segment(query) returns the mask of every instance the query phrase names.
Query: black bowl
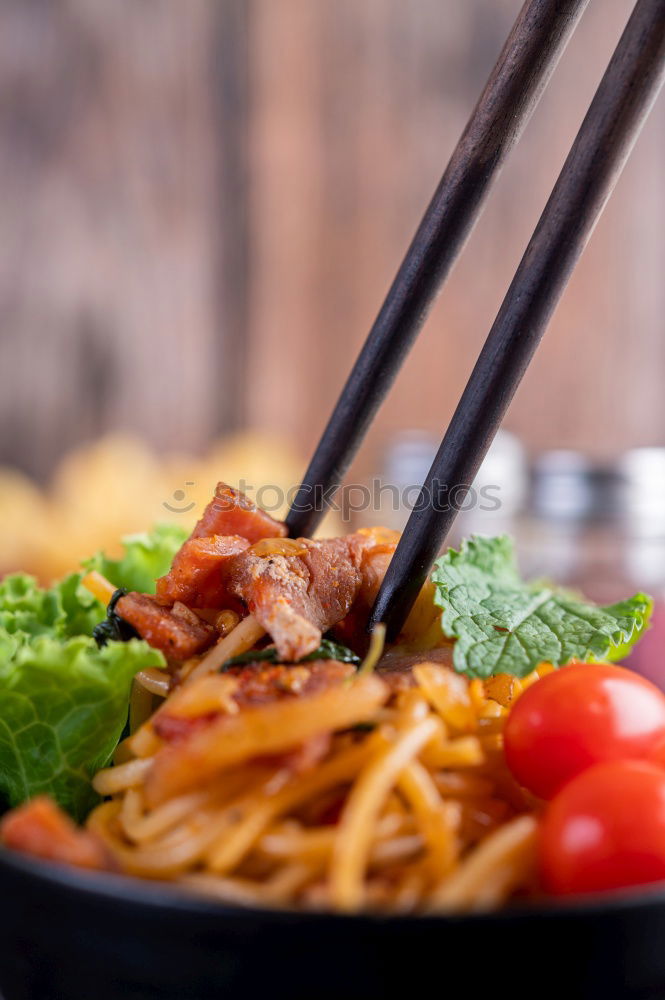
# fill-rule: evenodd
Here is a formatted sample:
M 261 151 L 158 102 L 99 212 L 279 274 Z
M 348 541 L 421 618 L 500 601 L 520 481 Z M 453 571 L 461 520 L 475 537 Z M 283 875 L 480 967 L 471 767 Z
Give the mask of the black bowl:
M 172 887 L 52 865 L 0 849 L 0 986 L 6 1000 L 205 1000 L 221 997 L 333 1000 L 427 997 L 473 1000 L 505 993 L 511 998 L 637 998 L 649 1000 L 665 996 L 665 893 L 662 889 L 559 906 L 523 906 L 488 915 L 421 917 L 348 916 L 237 908 L 183 894 Z

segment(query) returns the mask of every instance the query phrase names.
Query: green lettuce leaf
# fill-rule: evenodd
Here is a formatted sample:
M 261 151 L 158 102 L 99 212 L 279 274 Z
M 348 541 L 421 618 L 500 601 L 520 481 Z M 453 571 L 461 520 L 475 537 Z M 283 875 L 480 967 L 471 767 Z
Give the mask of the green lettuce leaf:
M 15 649 L 17 644 L 43 635 L 65 639 L 78 635 L 91 635 L 94 627 L 105 615 L 107 609 L 81 583 L 82 573 L 72 573 L 48 589 L 41 588 L 35 579 L 27 574 L 18 573 L 8 576 L 0 582 L 0 632 L 14 637 L 11 647 Z M 83 563 L 87 569 L 96 569 L 119 588 L 154 593 L 155 579 L 168 571 L 174 555 L 186 537 L 184 529 L 174 525 L 158 525 L 151 532 L 128 536 L 123 539 L 124 555 L 118 560 L 109 559 L 101 551 Z
M 49 588 L 40 588 L 33 577 L 14 573 L 0 582 L 0 797 L 13 806 L 36 794 L 46 792 L 77 818 L 83 817 L 96 797 L 90 786 L 90 777 L 109 760 L 126 722 L 131 681 L 136 672 L 147 667 L 166 665 L 162 654 L 141 641 L 111 642 L 99 650 L 92 636 L 93 628 L 105 617 L 106 609 L 81 583 L 81 573 L 73 573 Z M 86 567 L 100 571 L 118 587 L 154 592 L 154 580 L 169 569 L 173 556 L 187 535 L 178 526 L 159 526 L 150 533 L 124 538 L 124 556 L 112 561 L 101 552 L 88 561 Z
M 109 761 L 125 724 L 131 681 L 136 672 L 150 666 L 163 666 L 164 660 L 160 653 L 139 640 L 123 643 L 111 643 L 99 650 L 91 638 L 81 637 L 64 640 L 41 636 L 21 645 L 12 656 L 3 655 L 0 637 L 0 793 L 11 807 L 37 794 L 47 793 L 77 819 L 82 819 L 97 799 L 89 781 L 95 772 Z
M 40 636 L 50 636 L 64 639 L 81 634 L 90 634 L 95 624 L 104 612 L 103 605 L 81 585 L 81 574 L 71 574 L 48 589 L 41 588 L 33 577 L 21 573 L 8 576 L 0 583 L 0 634 L 13 637 L 12 648 Z
M 91 635 L 93 630 L 101 615 L 105 614 L 105 606 L 86 589 L 81 583 L 82 573 L 73 573 L 54 585 L 53 590 L 58 594 L 64 615 L 63 632 L 66 638 L 81 635 Z
M 110 559 L 102 551 L 83 563 L 86 569 L 98 571 L 118 588 L 154 594 L 156 578 L 163 575 L 169 570 L 173 557 L 188 536 L 188 532 L 180 526 L 172 524 L 159 524 L 154 527 L 150 533 L 143 533 L 127 536 L 122 540 L 125 551 L 123 557 L 117 560 Z
M 520 677 L 526 676 L 545 660 L 559 667 L 575 659 L 589 662 L 622 659 L 647 628 L 653 605 L 653 599 L 642 593 L 614 605 L 599 607 L 568 592 L 541 583 L 527 584 L 519 578 L 512 540 L 505 536 L 495 538 L 473 537 L 462 543 L 459 552 L 450 548 L 436 563 L 432 576 L 435 587 L 435 603 L 443 608 L 442 626 L 445 636 L 455 639 L 453 661 L 456 670 L 469 676 L 484 678 L 497 673 L 508 673 Z

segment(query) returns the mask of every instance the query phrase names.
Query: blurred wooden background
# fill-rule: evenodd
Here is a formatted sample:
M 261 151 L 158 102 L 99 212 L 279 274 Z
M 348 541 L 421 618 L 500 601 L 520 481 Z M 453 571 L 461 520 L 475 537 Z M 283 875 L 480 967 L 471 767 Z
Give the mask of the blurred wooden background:
M 517 11 L 521 0 L 47 0 L 3 0 L 0 4 L 0 194 L 3 208 L 0 247 L 0 459 L 45 477 L 64 450 L 109 429 L 135 430 L 161 449 L 196 449 L 227 428 L 264 427 L 287 434 L 304 451 L 311 448 Z M 506 422 L 533 449 L 566 445 L 607 457 L 632 444 L 665 444 L 665 336 L 665 102 L 660 98 Z M 593 0 L 466 250 L 367 445 L 365 465 L 394 428 L 444 426 L 630 9 L 632 0 Z

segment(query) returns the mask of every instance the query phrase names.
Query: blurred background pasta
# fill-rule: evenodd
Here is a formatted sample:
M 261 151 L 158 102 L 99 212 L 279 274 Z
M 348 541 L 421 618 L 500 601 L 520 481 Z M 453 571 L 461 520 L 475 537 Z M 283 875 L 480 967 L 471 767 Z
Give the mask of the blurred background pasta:
M 0 183 L 4 234 L 0 248 L 0 572 L 23 567 L 46 579 L 69 568 L 91 550 L 160 519 L 192 520 L 218 477 L 287 488 L 296 482 L 406 246 L 518 9 L 521 0 L 188 0 L 50 0 L 5 0 L 0 7 Z M 572 580 L 576 571 L 554 559 L 571 532 L 578 540 L 609 509 L 622 520 L 622 556 L 612 570 L 619 590 L 644 519 L 636 526 L 624 489 L 651 497 L 653 511 L 665 511 L 665 421 L 663 316 L 665 312 L 665 102 L 651 117 L 508 416 L 506 438 L 487 475 L 503 489 L 501 511 L 488 527 L 513 530 L 532 566 Z M 629 0 L 591 4 L 395 388 L 350 476 L 417 483 L 463 384 L 632 5 Z M 651 514 L 648 537 L 663 542 L 663 517 Z M 355 518 L 401 521 L 379 507 Z M 512 522 L 526 511 L 537 520 L 535 532 Z M 654 589 L 664 581 L 665 559 L 650 571 Z M 541 542 L 555 521 L 564 533 Z M 619 478 L 625 493 L 607 502 Z

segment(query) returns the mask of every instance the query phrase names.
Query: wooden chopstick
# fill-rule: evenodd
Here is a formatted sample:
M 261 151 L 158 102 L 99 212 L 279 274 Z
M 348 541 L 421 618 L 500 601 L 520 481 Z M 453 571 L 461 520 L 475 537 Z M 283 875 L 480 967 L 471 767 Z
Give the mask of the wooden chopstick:
M 287 524 L 291 537 L 311 535 L 328 507 L 376 412 L 394 380 L 427 315 L 431 303 L 450 270 L 480 212 L 491 183 L 526 124 L 588 0 L 527 0 L 521 11 L 422 220 L 320 440 L 289 513 Z
M 599 86 L 509 288 L 435 458 L 387 572 L 370 617 L 369 627 L 384 621 L 390 637 L 397 635 L 457 514 L 450 504 L 445 510 L 444 486 L 470 486 L 546 327 L 555 306 L 615 184 L 661 86 L 665 69 L 665 0 L 638 0 Z

